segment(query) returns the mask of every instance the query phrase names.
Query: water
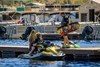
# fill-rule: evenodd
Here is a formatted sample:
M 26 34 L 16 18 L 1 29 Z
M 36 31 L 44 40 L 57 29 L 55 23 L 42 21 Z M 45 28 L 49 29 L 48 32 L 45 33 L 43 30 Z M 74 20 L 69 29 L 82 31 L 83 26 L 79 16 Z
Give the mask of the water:
M 27 46 L 28 45 L 28 41 L 17 39 L 6 39 L 4 40 L 0 40 L 0 45 L 15 45 L 18 46 L 16 45 L 23 46 Z
M 0 45 L 9 45 L 12 46 L 10 45 L 23 46 L 28 46 L 28 41 L 17 39 L 8 39 L 4 40 L 0 40 Z M 74 40 L 72 41 L 76 43 L 81 47 L 100 47 L 100 40 L 93 40 L 89 41 L 79 40 Z M 55 41 L 50 41 L 56 43 L 57 45 L 62 46 L 61 42 L 62 42 L 64 41 L 60 41 L 54 40 Z
M 0 59 L 0 67 L 100 67 L 100 61 L 93 62 L 91 61 L 66 61 L 68 60 L 64 61 L 40 61 L 34 60 L 30 59 L 32 60 L 28 59 L 24 59 L 12 58 L 2 58 L 4 59 Z
M 94 61 L 96 62 L 90 61 L 74 61 L 76 60 L 70 61 L 66 60 L 62 61 L 39 61 L 30 59 L 26 59 L 14 58 L 0 58 L 0 67 L 100 67 L 100 61 Z M 89 41 L 79 40 L 72 40 L 79 45 L 81 46 L 79 47 L 100 47 L 100 40 L 93 40 Z M 16 45 L 24 46 L 22 45 L 27 46 L 28 46 L 28 41 L 20 40 L 12 39 L 8 39 L 6 40 L 0 40 L 0 44 L 3 45 L 11 45 L 9 46 L 14 45 L 18 46 Z M 56 41 L 51 41 L 53 42 L 61 46 L 62 46 L 61 43 L 63 41 L 59 41 L 55 40 Z

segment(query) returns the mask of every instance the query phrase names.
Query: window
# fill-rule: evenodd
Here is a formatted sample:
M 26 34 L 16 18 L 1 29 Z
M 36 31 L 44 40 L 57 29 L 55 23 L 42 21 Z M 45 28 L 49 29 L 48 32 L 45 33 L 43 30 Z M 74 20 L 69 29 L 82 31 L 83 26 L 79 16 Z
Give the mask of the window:
M 82 13 L 81 16 L 81 20 L 82 22 L 86 22 L 87 20 L 87 13 Z
M 49 18 L 49 15 L 43 14 L 41 15 L 39 15 L 39 20 L 41 23 L 48 22 Z
M 79 13 L 76 13 L 76 19 L 79 19 Z
M 93 21 L 94 22 L 95 21 L 95 17 L 94 14 L 95 10 L 93 9 L 89 9 L 89 21 Z

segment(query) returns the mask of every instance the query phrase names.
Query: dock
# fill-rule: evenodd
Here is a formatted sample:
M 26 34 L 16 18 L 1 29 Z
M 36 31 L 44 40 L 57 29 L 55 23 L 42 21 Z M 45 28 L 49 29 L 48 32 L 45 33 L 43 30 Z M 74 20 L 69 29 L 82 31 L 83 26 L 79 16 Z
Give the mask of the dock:
M 4 45 L 0 45 L 0 51 L 7 51 L 20 52 L 28 52 L 28 46 L 14 46 Z
M 61 36 L 60 34 L 56 33 L 41 33 L 41 35 L 42 35 L 44 40 L 60 40 Z M 72 39 L 79 40 L 80 38 L 79 39 L 80 33 L 69 33 L 68 35 L 70 40 L 74 40 Z M 10 38 L 15 39 L 19 39 L 21 37 L 22 33 L 17 33 L 19 34 L 12 34 L 14 35 Z
M 100 60 L 100 48 L 96 47 L 98 48 L 94 47 L 90 47 L 92 48 L 66 48 L 58 49 L 64 52 L 66 54 L 65 59 L 71 59 L 75 60 L 73 59 L 80 60 L 80 59 L 87 60 L 92 60 L 97 59 L 95 60 Z M 28 46 L 14 46 L 4 45 L 0 45 L 0 57 L 17 57 L 19 54 L 28 53 Z
M 14 46 L 4 45 L 0 45 L 0 57 L 6 58 L 4 57 L 8 58 L 11 57 L 9 58 L 16 57 L 20 54 L 28 53 L 28 46 Z
M 91 60 L 95 61 L 96 60 L 100 60 L 100 48 L 98 47 L 93 47 L 89 48 L 63 48 L 59 50 L 63 51 L 66 55 L 65 59 L 66 57 L 67 61 L 68 59 L 71 60 Z

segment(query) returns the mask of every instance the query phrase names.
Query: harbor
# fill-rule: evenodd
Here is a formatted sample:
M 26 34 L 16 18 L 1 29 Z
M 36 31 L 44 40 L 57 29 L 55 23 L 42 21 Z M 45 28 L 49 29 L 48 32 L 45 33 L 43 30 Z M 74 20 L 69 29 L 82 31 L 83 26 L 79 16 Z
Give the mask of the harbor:
M 65 67 L 99 67 L 100 65 L 100 1 L 98 0 L 80 0 L 82 1 L 74 0 L 61 0 L 63 1 L 57 0 L 40 0 L 42 1 L 36 0 L 1 0 L 0 3 L 0 67 L 60 67 L 58 66 Z

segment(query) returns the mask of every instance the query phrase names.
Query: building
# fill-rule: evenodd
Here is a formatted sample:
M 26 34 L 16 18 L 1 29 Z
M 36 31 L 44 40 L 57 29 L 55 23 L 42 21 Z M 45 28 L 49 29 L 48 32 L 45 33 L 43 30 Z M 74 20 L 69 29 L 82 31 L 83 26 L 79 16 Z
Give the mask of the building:
M 45 6 L 45 4 L 37 3 L 28 3 L 30 4 L 26 4 L 25 7 L 27 12 L 27 8 L 28 6 L 28 11 L 30 6 L 30 11 L 39 11 L 44 10 Z
M 92 20 L 92 22 L 99 21 L 100 19 L 100 0 L 89 0 L 88 2 L 84 4 L 79 7 L 80 13 L 79 14 L 79 18 L 81 22 L 86 22 L 87 21 L 91 22 Z
M 75 5 L 69 4 L 65 4 L 63 5 L 48 5 L 44 6 L 46 7 L 46 10 L 51 11 L 60 11 L 58 10 L 63 11 L 61 10 L 68 11 L 78 11 L 79 10 L 79 6 L 81 5 Z

